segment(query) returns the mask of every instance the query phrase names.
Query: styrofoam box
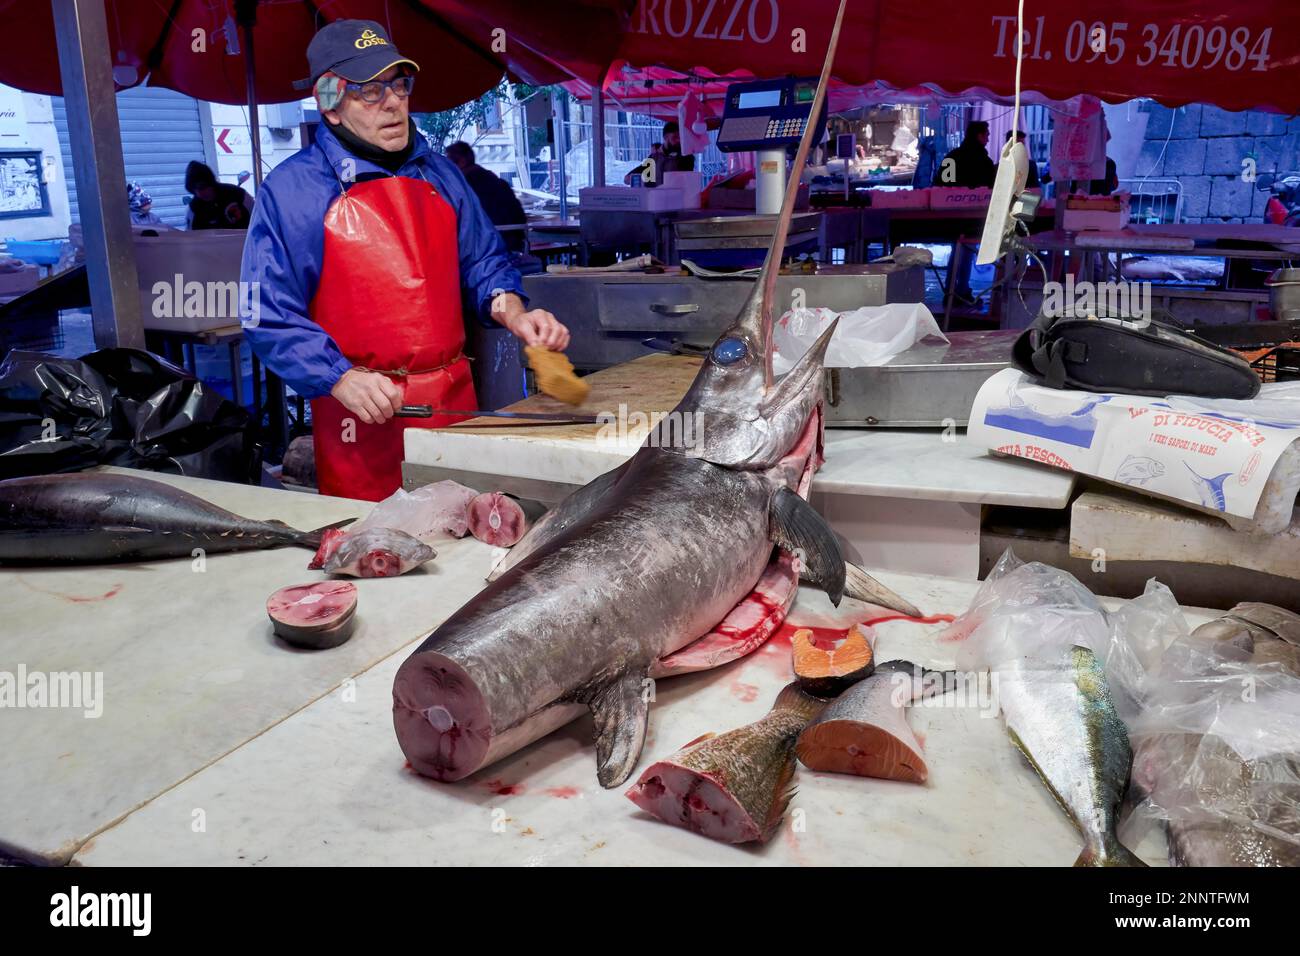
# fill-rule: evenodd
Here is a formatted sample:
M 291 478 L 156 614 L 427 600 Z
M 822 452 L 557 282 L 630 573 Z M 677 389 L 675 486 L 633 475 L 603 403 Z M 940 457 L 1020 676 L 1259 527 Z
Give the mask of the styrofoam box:
M 241 295 L 239 285 L 241 260 L 246 232 L 242 230 L 202 230 L 198 231 L 160 231 L 157 236 L 134 235 L 134 244 L 139 280 L 144 328 L 151 329 L 197 332 L 240 324 L 239 306 L 252 292 Z M 203 293 L 201 306 L 195 292 L 200 289 Z
M 986 208 L 989 204 L 992 191 L 989 187 L 980 187 L 972 189 L 963 187 L 932 187 L 928 190 L 930 197 L 930 208 L 948 210 L 956 208 Z
M 681 209 L 701 209 L 701 178 L 699 172 L 693 171 L 672 171 L 664 173 L 664 184 L 661 188 L 680 190 L 683 198 Z
M 1100 231 L 1107 232 L 1120 231 L 1128 222 L 1128 215 L 1123 211 L 1104 211 L 1070 210 L 1066 209 L 1062 227 L 1068 232 Z
M 655 211 L 682 209 L 685 198 L 681 190 L 665 186 L 636 188 L 624 186 L 583 187 L 579 192 L 580 209 L 601 211 L 612 210 Z
M 1089 231 L 1115 231 L 1123 229 L 1130 221 L 1130 195 L 1126 193 L 1119 193 L 1115 195 L 1120 201 L 1120 210 L 1096 209 L 1072 209 L 1067 205 L 1064 214 L 1063 229 L 1070 232 Z
M 900 189 L 894 190 L 874 188 L 869 191 L 870 200 L 872 208 L 929 208 L 931 201 L 928 188 L 918 189 Z

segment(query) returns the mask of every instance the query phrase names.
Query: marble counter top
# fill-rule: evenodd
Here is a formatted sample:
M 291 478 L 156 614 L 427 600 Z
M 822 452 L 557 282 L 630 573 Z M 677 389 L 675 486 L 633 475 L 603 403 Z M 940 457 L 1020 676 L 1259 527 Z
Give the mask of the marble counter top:
M 533 395 L 508 407 L 511 412 L 595 416 L 601 424 L 550 423 L 525 427 L 507 418 L 477 418 L 443 429 L 409 428 L 405 433 L 405 460 L 410 464 L 470 475 L 506 476 L 527 482 L 580 486 L 629 459 L 649 435 L 653 423 L 676 408 L 702 361 L 696 357 L 654 354 L 586 376 L 591 391 L 581 406 L 569 407 L 545 395 Z M 987 455 L 985 448 L 969 443 L 961 431 L 826 428 L 826 463 L 813 482 L 814 493 L 887 497 L 978 505 L 991 504 L 1060 509 L 1067 505 L 1075 484 L 1075 475 L 1022 460 Z M 674 422 L 698 436 L 705 423 Z
M 0 602 L 6 610 L 0 626 L 0 671 L 102 673 L 102 715 L 87 718 L 81 709 L 17 709 L 0 712 L 0 776 L 6 798 L 0 801 L 0 851 L 43 863 L 64 863 L 88 838 L 425 634 L 480 587 L 492 557 L 489 549 L 474 541 L 449 542 L 430 566 L 400 578 L 359 581 L 358 630 L 342 647 L 316 652 L 294 650 L 274 637 L 264 608 L 267 596 L 281 586 L 324 579 L 322 573 L 305 570 L 311 552 L 297 548 L 209 556 L 201 573 L 187 560 L 59 568 L 0 569 Z M 366 511 L 369 503 L 225 483 L 149 474 L 251 518 L 278 518 L 305 530 Z
M 813 492 L 1059 509 L 1067 506 L 1076 481 L 1074 474 L 1022 461 L 990 456 L 959 433 L 945 436 L 939 431 L 880 429 L 826 429 L 826 463 L 814 479 Z M 601 436 L 596 425 L 577 435 L 576 429 L 542 426 L 521 435 L 522 429 L 462 431 L 455 429 L 407 429 L 405 459 L 411 463 L 482 474 L 497 474 L 580 486 L 628 459 L 644 440 L 645 430 L 611 430 Z
M 910 864 L 1069 865 L 1081 849 L 1077 832 L 1006 737 L 1000 722 L 971 707 L 915 707 L 908 717 L 925 745 L 931 779 L 920 785 L 812 773 L 801 767 L 794 778 L 798 791 L 780 832 L 765 847 L 730 847 L 661 823 L 638 810 L 623 795 L 624 786 L 607 792 L 596 784 L 590 720 L 584 718 L 458 784 L 438 784 L 407 769 L 391 726 L 391 683 L 409 647 L 376 663 L 345 692 L 334 689 L 166 792 L 81 847 L 74 860 L 84 865 L 345 865 Z M 705 732 L 735 728 L 764 714 L 790 675 L 790 646 L 775 640 L 750 657 L 714 671 L 658 682 L 641 769 Z M 905 658 L 935 666 L 952 663 L 951 647 L 933 640 L 938 627 L 897 621 L 878 626 L 877 659 Z M 881 579 L 930 613 L 964 611 L 978 584 L 912 575 L 882 574 Z M 822 594 L 802 591 L 793 616 L 804 624 L 833 613 Z M 489 549 L 470 543 L 463 563 L 477 568 Z M 1159 840 L 1138 849 L 1153 864 L 1164 860 Z M 205 829 L 194 829 L 200 809 Z M 461 584 L 457 601 L 471 593 Z M 1190 614 L 1193 626 L 1207 615 Z

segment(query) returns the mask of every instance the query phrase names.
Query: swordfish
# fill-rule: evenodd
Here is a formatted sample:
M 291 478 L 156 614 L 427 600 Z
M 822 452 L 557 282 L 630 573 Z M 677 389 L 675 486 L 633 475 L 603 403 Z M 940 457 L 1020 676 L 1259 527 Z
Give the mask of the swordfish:
M 400 667 L 394 683 L 394 727 L 401 746 L 415 771 L 441 781 L 460 780 L 590 710 L 595 724 L 598 781 L 607 789 L 623 783 L 634 770 L 645 739 L 652 677 L 661 661 L 710 632 L 756 587 L 778 548 L 797 555 L 801 579 L 825 590 L 836 605 L 846 593 L 914 614 L 912 607 L 856 569 L 850 574 L 835 536 L 801 495 L 821 454 L 823 364 L 833 325 L 778 382 L 772 371 L 772 300 L 799 179 L 815 124 L 810 124 L 800 144 L 765 266 L 738 317 L 711 348 L 687 394 L 628 462 L 575 492 L 519 543 L 523 557 L 435 630 Z M 841 4 L 812 111 L 819 114 L 843 12 Z M 700 422 L 688 442 L 678 422 Z

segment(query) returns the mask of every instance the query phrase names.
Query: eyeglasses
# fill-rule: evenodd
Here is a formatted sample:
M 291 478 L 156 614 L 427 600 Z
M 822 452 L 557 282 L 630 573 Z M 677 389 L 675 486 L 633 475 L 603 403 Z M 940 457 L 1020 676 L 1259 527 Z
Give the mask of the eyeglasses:
M 387 91 L 391 89 L 398 97 L 404 99 L 410 96 L 416 79 L 413 75 L 403 75 L 388 81 L 370 81 L 363 83 L 346 83 L 346 89 L 358 95 L 363 102 L 370 104 L 377 104 L 386 97 Z

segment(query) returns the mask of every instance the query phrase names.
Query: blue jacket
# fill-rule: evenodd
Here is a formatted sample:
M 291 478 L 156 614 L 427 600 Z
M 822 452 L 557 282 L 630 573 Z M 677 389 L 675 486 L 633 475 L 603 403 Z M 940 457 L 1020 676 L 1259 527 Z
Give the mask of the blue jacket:
M 243 327 L 251 348 L 263 363 L 297 393 L 308 398 L 324 397 L 351 366 L 331 337 L 309 317 L 308 310 L 319 284 L 323 255 L 325 214 L 339 195 L 345 168 L 358 181 L 389 173 L 349 152 L 323 123 L 317 129 L 315 142 L 277 166 L 260 186 L 243 253 L 241 279 L 257 292 L 241 298 Z M 456 165 L 436 154 L 419 134 L 410 158 L 396 175 L 427 179 L 454 208 L 457 218 L 460 276 L 486 325 L 489 303 L 499 291 L 515 292 L 525 299 L 520 275 L 510 262 L 504 243 Z M 248 310 L 255 295 L 258 313 Z

